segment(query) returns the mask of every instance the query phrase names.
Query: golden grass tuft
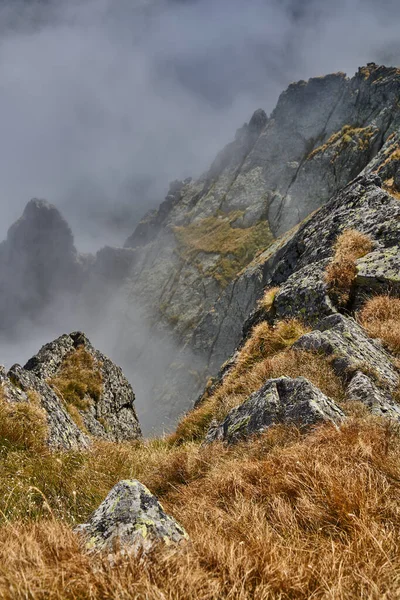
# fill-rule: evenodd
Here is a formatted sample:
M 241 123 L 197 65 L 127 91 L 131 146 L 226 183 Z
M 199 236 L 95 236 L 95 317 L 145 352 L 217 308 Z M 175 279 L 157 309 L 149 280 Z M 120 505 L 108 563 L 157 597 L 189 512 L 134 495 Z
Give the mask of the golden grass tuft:
M 107 443 L 82 457 L 80 468 L 89 479 L 89 495 L 92 479 L 99 473 L 110 471 L 110 480 L 116 476 L 114 460 L 119 454 L 119 477 L 139 472 L 152 491 L 157 491 L 166 510 L 181 522 L 190 535 L 191 543 L 177 550 L 160 547 L 145 558 L 118 559 L 113 565 L 106 558 L 86 554 L 68 524 L 53 517 L 57 507 L 55 495 L 49 500 L 47 515 L 36 521 L 9 520 L 0 527 L 0 597 L 5 600 L 126 600 L 130 599 L 218 600 L 225 598 L 232 600 L 318 599 L 397 598 L 400 585 L 400 509 L 398 499 L 398 483 L 400 479 L 400 437 L 398 427 L 374 417 L 349 420 L 338 429 L 323 425 L 304 439 L 294 427 L 274 427 L 251 443 L 228 449 L 216 444 L 206 448 L 190 445 L 168 449 L 159 442 L 148 448 Z M 94 497 L 86 508 L 84 519 L 92 507 L 99 499 Z M 59 511 L 71 501 L 62 497 Z M 104 480 L 100 477 L 101 494 L 105 495 Z M 84 462 L 89 462 L 92 473 Z
M 258 302 L 258 307 L 263 309 L 264 311 L 268 312 L 272 309 L 274 302 L 276 296 L 279 290 L 279 287 L 273 287 L 265 290 L 263 295 L 262 297 Z
M 371 337 L 380 339 L 386 348 L 396 356 L 400 356 L 400 299 L 386 295 L 379 295 L 368 300 L 358 314 L 358 319 L 360 323 L 366 330 Z
M 370 237 L 353 229 L 349 229 L 340 234 L 337 239 L 334 248 L 335 253 L 331 262 L 326 269 L 325 280 L 331 292 L 337 296 L 341 304 L 345 305 L 349 299 L 351 287 L 357 272 L 356 267 L 356 260 L 371 252 L 373 248 L 373 243 Z
M 83 346 L 79 346 L 76 350 L 69 354 L 65 359 L 57 376 L 47 381 L 48 384 L 55 389 L 56 393 L 61 395 L 66 404 L 81 410 L 87 409 L 92 403 L 100 398 L 102 391 L 102 376 L 98 366 L 96 365 L 93 357 Z M 76 412 L 71 408 L 72 416 L 76 416 Z

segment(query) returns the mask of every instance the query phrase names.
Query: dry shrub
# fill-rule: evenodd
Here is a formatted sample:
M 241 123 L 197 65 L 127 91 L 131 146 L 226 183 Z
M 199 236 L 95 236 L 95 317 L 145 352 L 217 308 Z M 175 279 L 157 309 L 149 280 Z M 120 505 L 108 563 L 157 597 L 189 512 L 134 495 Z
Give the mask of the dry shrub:
M 354 229 L 350 229 L 343 232 L 337 239 L 334 248 L 335 253 L 331 262 L 327 267 L 325 276 L 325 280 L 333 294 L 337 295 L 339 302 L 345 305 L 348 301 L 352 284 L 357 272 L 355 261 L 372 251 L 373 243 L 370 237 Z
M 57 376 L 46 382 L 55 389 L 62 397 L 66 403 L 72 405 L 78 409 L 83 410 L 87 409 L 93 401 L 97 401 L 100 397 L 102 392 L 102 378 L 101 373 L 92 356 L 82 345 L 66 357 Z
M 358 315 L 358 320 L 372 338 L 380 338 L 385 347 L 396 355 L 400 355 L 400 299 L 386 295 L 381 295 L 369 299 L 364 305 Z
M 258 302 L 258 307 L 263 309 L 265 312 L 269 312 L 272 308 L 274 303 L 275 298 L 279 290 L 279 287 L 273 287 L 265 290 L 263 295 L 262 297 Z
M 49 518 L 34 522 L 9 522 L 0 527 L 0 597 L 6 600 L 74 600 L 119 599 L 229 600 L 318 599 L 367 599 L 397 598 L 400 585 L 400 511 L 398 500 L 400 473 L 400 438 L 398 428 L 373 417 L 366 419 L 351 419 L 338 429 L 323 425 L 303 439 L 294 428 L 274 427 L 250 444 L 244 444 L 228 450 L 217 444 L 183 456 L 185 474 L 161 494 L 164 507 L 179 520 L 189 533 L 192 543 L 177 550 L 159 548 L 145 558 L 120 559 L 112 566 L 106 558 L 87 555 L 79 545 L 79 541 L 66 524 Z M 179 454 L 174 447 L 168 450 L 175 473 Z M 150 480 L 156 464 L 151 460 L 147 470 Z M 169 463 L 166 455 L 160 468 L 166 469 Z M 157 455 L 161 448 L 152 448 Z

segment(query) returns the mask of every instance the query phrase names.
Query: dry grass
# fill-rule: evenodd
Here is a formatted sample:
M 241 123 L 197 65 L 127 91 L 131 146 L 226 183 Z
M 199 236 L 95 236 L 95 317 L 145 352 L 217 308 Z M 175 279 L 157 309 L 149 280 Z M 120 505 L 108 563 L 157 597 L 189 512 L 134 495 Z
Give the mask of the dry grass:
M 263 295 L 262 297 L 258 302 L 258 307 L 263 309 L 264 311 L 268 312 L 272 309 L 274 302 L 276 296 L 279 290 L 279 287 L 272 287 L 274 288 L 269 288 L 265 290 Z
M 386 295 L 381 295 L 369 299 L 358 314 L 358 320 L 372 338 L 380 338 L 385 347 L 396 356 L 400 356 L 400 299 Z
M 356 269 L 356 260 L 371 252 L 373 248 L 373 243 L 370 237 L 353 229 L 350 229 L 343 232 L 337 239 L 334 248 L 335 252 L 331 262 L 326 269 L 325 280 L 328 285 L 331 292 L 338 297 L 339 302 L 344 305 L 348 302 L 352 284 L 357 272 Z
M 194 445 L 148 451 L 143 481 L 159 494 L 166 509 L 178 519 L 190 534 L 191 544 L 176 551 L 158 549 L 145 559 L 119 560 L 113 567 L 106 559 L 85 555 L 67 524 L 48 516 L 35 522 L 9 521 L 0 528 L 0 597 L 6 600 L 66 600 L 127 599 L 215 600 L 324 599 L 337 600 L 398 598 L 400 585 L 400 509 L 398 500 L 400 476 L 400 436 L 397 428 L 376 418 L 350 419 L 338 430 L 324 425 L 303 439 L 295 428 L 275 427 L 250 444 L 228 449 L 218 445 L 201 449 Z M 142 469 L 146 449 L 108 443 L 108 452 L 81 457 L 81 461 L 90 460 L 93 470 L 114 469 L 113 462 L 120 452 L 119 464 L 125 463 L 127 456 Z M 56 510 L 55 500 L 49 500 L 49 509 Z M 81 468 L 88 472 L 82 461 Z
M 283 376 L 294 377 L 306 377 L 327 395 L 339 403 L 343 401 L 344 393 L 341 381 L 335 374 L 330 362 L 324 356 L 311 352 L 292 350 L 291 345 L 308 330 L 297 320 L 281 321 L 274 327 L 264 322 L 254 328 L 251 336 L 239 353 L 235 365 L 224 377 L 221 384 L 212 395 L 203 401 L 198 408 L 185 415 L 178 425 L 175 433 L 169 437 L 170 443 L 179 443 L 190 440 L 201 440 L 213 419 L 222 420 L 230 410 L 244 402 L 250 394 L 259 389 L 268 379 Z
M 100 397 L 102 392 L 102 378 L 101 373 L 92 356 L 82 345 L 66 357 L 57 376 L 47 381 L 71 408 L 72 416 L 78 417 L 76 409 L 84 410 L 88 408 L 93 401 L 97 401 Z

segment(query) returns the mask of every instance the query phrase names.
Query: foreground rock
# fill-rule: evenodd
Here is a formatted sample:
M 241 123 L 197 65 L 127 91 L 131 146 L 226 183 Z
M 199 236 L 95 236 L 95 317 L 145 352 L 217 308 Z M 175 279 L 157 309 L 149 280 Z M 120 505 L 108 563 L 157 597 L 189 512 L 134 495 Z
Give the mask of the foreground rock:
M 94 348 L 83 332 L 75 332 L 70 334 L 63 335 L 42 347 L 40 351 L 26 363 L 24 369 L 44 382 L 49 382 L 60 399 L 68 402 L 68 398 L 63 396 L 62 390 L 72 398 L 71 402 L 74 412 L 80 415 L 84 426 L 91 435 L 115 441 L 132 440 L 142 436 L 134 404 L 135 396 L 131 386 L 119 368 L 110 359 Z M 90 380 L 86 390 L 80 387 L 85 378 Z M 89 384 L 95 379 L 95 386 Z
M 87 549 L 93 551 L 106 551 L 110 553 L 120 550 L 129 554 L 135 554 L 141 551 L 150 551 L 157 543 L 162 542 L 168 545 L 181 542 L 188 539 L 188 535 L 175 519 L 166 514 L 155 496 L 151 494 L 147 488 L 136 480 L 125 480 L 118 483 L 111 491 L 99 507 L 91 516 L 88 523 L 79 526 L 76 531 L 83 535 Z
M 271 425 L 281 423 L 294 424 L 304 429 L 318 423 L 325 422 L 338 423 L 344 418 L 344 414 L 337 405 L 306 379 L 301 377 L 294 379 L 284 377 L 270 380 L 256 392 L 252 394 L 248 400 L 238 407 L 232 410 L 221 424 L 211 426 L 205 439 L 206 443 L 221 440 L 231 444 L 266 430 Z

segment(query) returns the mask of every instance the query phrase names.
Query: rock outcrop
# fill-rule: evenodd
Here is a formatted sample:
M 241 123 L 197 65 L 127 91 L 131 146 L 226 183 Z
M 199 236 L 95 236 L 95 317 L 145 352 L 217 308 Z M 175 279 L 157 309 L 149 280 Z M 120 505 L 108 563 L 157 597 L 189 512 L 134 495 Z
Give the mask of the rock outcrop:
M 83 536 L 86 548 L 91 551 L 104 551 L 110 554 L 119 551 L 128 554 L 136 554 L 140 551 L 148 552 L 158 543 L 163 543 L 167 545 L 177 544 L 188 539 L 188 535 L 183 528 L 175 519 L 165 513 L 161 505 L 156 498 L 146 487 L 136 480 L 126 480 L 118 483 L 110 492 L 107 497 L 92 515 L 87 523 L 80 526 L 75 530 Z
M 135 396 L 131 387 L 120 369 L 109 359 L 93 347 L 83 333 L 77 332 L 69 335 L 64 335 L 43 347 L 23 368 L 19 365 L 15 365 L 7 372 L 2 366 L 0 370 L 1 401 L 9 403 L 33 403 L 42 409 L 46 418 L 48 431 L 47 442 L 51 449 L 72 450 L 89 448 L 91 436 L 115 441 L 132 440 L 142 437 L 134 405 Z
M 120 369 L 108 358 L 93 347 L 85 335 L 79 331 L 68 335 L 64 335 L 42 347 L 40 351 L 26 363 L 24 370 L 34 375 L 42 381 L 47 382 L 62 399 L 64 390 L 67 395 L 72 398 L 71 403 L 80 416 L 84 426 L 91 435 L 116 441 L 137 439 L 141 434 L 134 404 L 135 396 L 131 386 Z M 88 380 L 86 387 L 80 387 Z M 68 403 L 69 398 L 63 398 Z
M 396 388 L 400 381 L 398 371 L 394 366 L 392 357 L 386 352 L 378 342 L 368 337 L 366 333 L 353 319 L 338 314 L 327 317 L 318 323 L 314 331 L 301 337 L 292 347 L 296 349 L 309 350 L 323 354 L 331 358 L 332 365 L 338 375 L 345 380 L 350 380 L 353 374 L 358 371 L 368 370 L 382 386 L 392 390 Z
M 293 424 L 304 430 L 315 424 L 323 422 L 340 423 L 344 418 L 344 414 L 340 408 L 317 388 L 304 378 L 291 379 L 286 377 L 269 380 L 259 390 L 251 395 L 249 399 L 238 407 L 231 410 L 225 419 L 221 424 L 213 424 L 206 436 L 205 442 L 224 441 L 231 444 L 263 432 L 271 425 L 280 423 Z
M 9 403 L 36 403 L 44 412 L 46 418 L 48 435 L 46 440 L 50 448 L 54 450 L 75 450 L 88 448 L 90 441 L 73 420 L 67 410 L 64 404 L 50 386 L 30 372 L 25 370 L 20 365 L 15 365 L 8 372 L 1 366 L 0 371 L 0 381 L 2 400 Z

